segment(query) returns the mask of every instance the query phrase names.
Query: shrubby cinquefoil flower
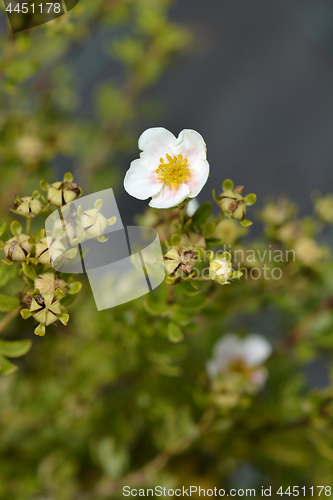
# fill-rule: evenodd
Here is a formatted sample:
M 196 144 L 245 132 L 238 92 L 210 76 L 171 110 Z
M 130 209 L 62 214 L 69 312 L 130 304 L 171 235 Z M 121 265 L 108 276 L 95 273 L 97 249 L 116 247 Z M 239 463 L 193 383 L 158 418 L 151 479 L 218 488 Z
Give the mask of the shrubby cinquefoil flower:
M 267 372 L 265 368 L 261 366 L 268 358 L 271 354 L 272 350 L 271 344 L 262 336 L 258 334 L 251 334 L 244 339 L 240 339 L 236 334 L 228 334 L 220 339 L 215 345 L 213 353 L 213 358 L 206 364 L 207 373 L 212 381 L 220 377 L 233 377 L 243 379 L 257 387 L 261 387 L 265 383 L 267 376 Z
M 206 145 L 201 135 L 193 130 L 183 130 L 177 138 L 170 132 L 163 128 L 152 128 L 145 131 L 139 139 L 139 148 L 142 152 L 139 159 L 133 161 L 125 176 L 124 185 L 127 192 L 132 196 L 142 200 L 151 197 L 150 206 L 156 208 L 170 208 L 178 205 L 186 199 L 196 197 L 206 183 L 209 173 L 209 165 L 206 158 Z

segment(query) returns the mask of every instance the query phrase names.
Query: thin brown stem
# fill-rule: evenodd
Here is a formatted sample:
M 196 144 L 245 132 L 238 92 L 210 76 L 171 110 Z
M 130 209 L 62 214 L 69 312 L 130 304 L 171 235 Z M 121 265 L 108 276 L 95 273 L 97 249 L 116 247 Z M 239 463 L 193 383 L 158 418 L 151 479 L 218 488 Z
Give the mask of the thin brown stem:
M 18 314 L 20 310 L 20 308 L 15 309 L 7 313 L 4 317 L 0 322 L 0 335 L 3 331 L 11 322 Z

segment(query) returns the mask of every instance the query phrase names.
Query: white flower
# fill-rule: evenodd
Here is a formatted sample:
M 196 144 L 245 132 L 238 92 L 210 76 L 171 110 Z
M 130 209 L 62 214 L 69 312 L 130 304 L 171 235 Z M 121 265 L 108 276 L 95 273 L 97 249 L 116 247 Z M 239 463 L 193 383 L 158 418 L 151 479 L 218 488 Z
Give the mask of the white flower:
M 200 205 L 197 198 L 194 198 L 190 200 L 187 206 L 187 208 L 186 212 L 189 217 L 192 217 L 199 207 Z
M 197 196 L 205 184 L 209 174 L 209 165 L 206 159 L 206 145 L 201 135 L 193 130 L 183 130 L 177 138 L 169 131 L 161 127 L 146 130 L 139 138 L 139 148 L 142 152 L 139 159 L 134 160 L 126 174 L 124 182 L 125 190 L 132 196 L 142 200 L 151 197 L 150 206 L 156 208 L 170 208 L 178 205 L 187 198 L 193 198 Z
M 266 361 L 271 354 L 272 350 L 271 344 L 262 336 L 258 334 L 252 334 L 241 340 L 236 334 L 228 334 L 218 341 L 214 347 L 213 358 L 206 364 L 207 373 L 212 380 L 216 379 L 221 374 L 238 374 L 246 378 L 256 386 L 262 386 L 267 377 L 267 372 L 261 365 Z

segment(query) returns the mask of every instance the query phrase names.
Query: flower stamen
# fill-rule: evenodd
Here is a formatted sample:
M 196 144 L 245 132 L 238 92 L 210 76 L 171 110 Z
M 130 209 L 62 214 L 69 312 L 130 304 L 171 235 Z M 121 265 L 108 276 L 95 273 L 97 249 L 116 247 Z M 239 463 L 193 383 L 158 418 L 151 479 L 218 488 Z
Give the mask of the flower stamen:
M 179 185 L 184 183 L 188 179 L 190 171 L 187 165 L 188 160 L 181 155 L 175 156 L 173 158 L 168 154 L 166 154 L 167 164 L 163 158 L 160 158 L 160 163 L 159 168 L 155 171 L 159 175 L 157 179 L 163 181 L 165 184 L 175 188 Z

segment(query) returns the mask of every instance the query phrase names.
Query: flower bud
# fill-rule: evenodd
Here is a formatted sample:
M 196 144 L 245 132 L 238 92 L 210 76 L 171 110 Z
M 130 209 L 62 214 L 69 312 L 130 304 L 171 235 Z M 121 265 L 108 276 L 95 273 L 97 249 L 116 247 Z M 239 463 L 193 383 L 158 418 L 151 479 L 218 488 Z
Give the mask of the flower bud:
M 41 213 L 43 209 L 41 202 L 36 198 L 32 196 L 27 197 L 17 198 L 14 203 L 14 206 L 12 210 L 15 214 L 21 215 L 28 218 L 32 218 Z
M 34 282 L 34 287 L 39 290 L 41 294 L 50 294 L 48 293 L 54 294 L 55 290 L 60 289 L 62 293 L 65 293 L 67 284 L 65 281 L 59 278 L 52 272 L 48 272 L 41 275 L 36 278 Z
M 39 323 L 43 325 L 48 326 L 53 323 L 57 321 L 61 315 L 61 310 L 60 301 L 56 299 L 52 293 L 48 293 L 44 294 L 36 294 L 32 299 L 30 307 L 30 311 L 34 319 Z
M 51 263 L 50 252 L 52 256 L 52 261 L 56 261 L 56 260 L 63 255 L 66 250 L 62 243 L 58 240 L 53 240 L 51 243 L 49 249 L 47 237 L 43 237 L 45 238 L 40 239 L 36 246 L 36 257 L 41 264 L 47 264 L 47 265 Z
M 20 234 L 21 235 L 15 236 L 6 242 L 4 248 L 7 257 L 10 261 L 17 262 L 22 262 L 26 260 L 27 255 L 31 253 L 33 246 L 29 241 L 30 235 Z
M 298 240 L 295 244 L 294 249 L 296 254 L 296 258 L 303 264 L 307 266 L 311 266 L 317 264 L 324 255 L 324 250 L 319 246 L 315 240 L 308 238 L 303 237 Z
M 47 195 L 48 201 L 51 205 L 59 206 L 60 207 L 75 200 L 81 193 L 80 187 L 75 182 L 69 182 L 62 181 L 51 184 L 48 188 Z
M 193 269 L 194 262 L 196 258 L 196 254 L 193 250 L 189 249 L 185 249 L 181 247 L 178 249 L 172 247 L 165 255 L 164 265 L 167 272 L 170 276 L 176 277 L 180 277 L 182 272 L 186 274 L 186 275 L 190 275 Z
M 108 220 L 102 215 L 98 209 L 94 208 L 86 211 L 82 213 L 81 221 L 83 229 L 88 236 L 97 238 L 102 236 L 105 230 L 108 225 Z
M 225 258 L 223 259 L 218 259 L 214 260 L 210 263 L 210 267 L 209 274 L 210 278 L 215 281 L 222 285 L 230 283 L 227 281 L 233 274 L 231 261 Z
M 328 195 L 328 196 L 321 198 L 317 199 L 315 203 L 315 210 L 319 219 L 328 224 L 333 224 L 333 195 Z

